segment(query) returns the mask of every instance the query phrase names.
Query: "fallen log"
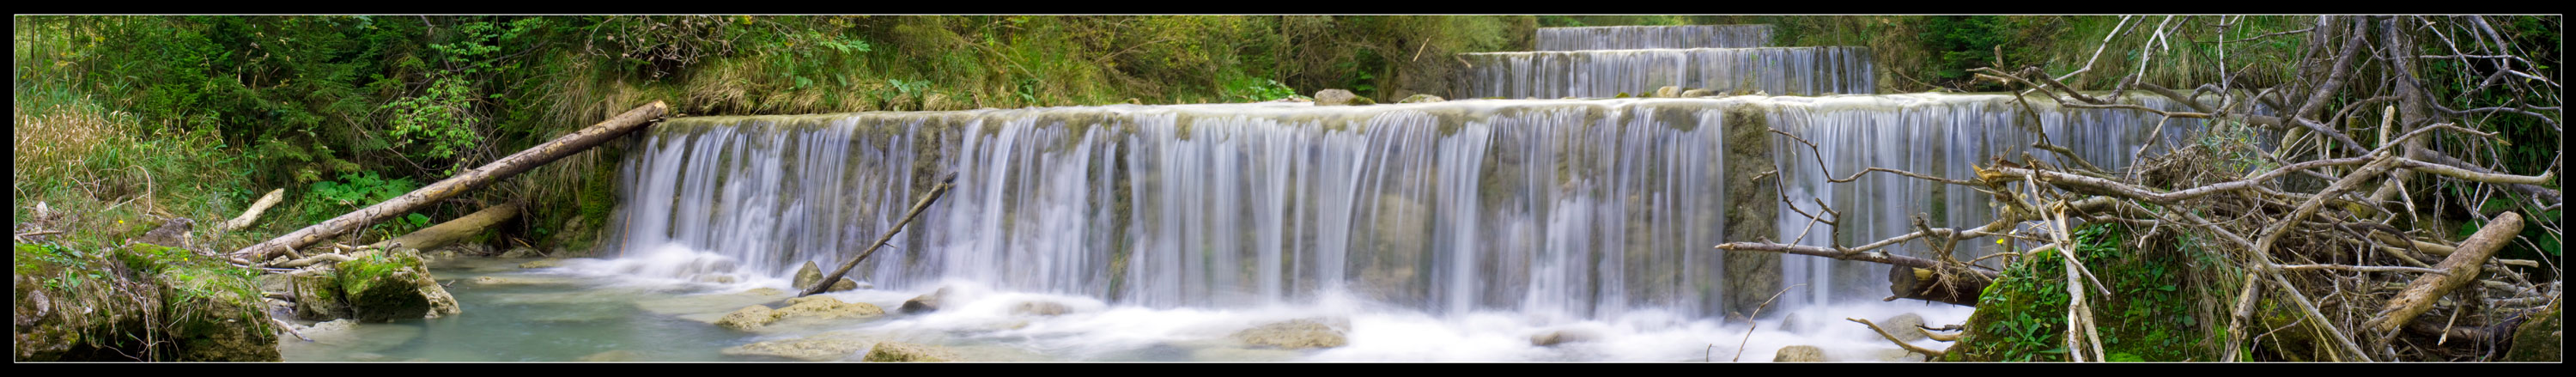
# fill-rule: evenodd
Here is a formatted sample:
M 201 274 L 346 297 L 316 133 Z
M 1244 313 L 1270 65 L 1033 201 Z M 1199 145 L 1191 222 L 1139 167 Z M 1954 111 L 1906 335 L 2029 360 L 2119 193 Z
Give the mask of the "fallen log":
M 244 248 L 231 254 L 235 259 L 266 260 L 277 254 L 314 244 L 327 238 L 372 224 L 387 221 L 423 206 L 449 198 L 585 150 L 634 131 L 662 116 L 668 108 L 662 101 L 655 101 L 556 139 L 519 152 L 392 199 Z
M 485 208 L 474 213 L 391 239 L 372 244 L 368 247 L 383 248 L 397 244 L 407 248 L 427 251 L 451 244 L 468 238 L 491 226 L 515 217 L 521 210 L 517 204 L 504 204 Z
M 2428 274 L 2417 278 L 2404 290 L 2388 301 L 2378 316 L 2367 323 L 2367 328 L 2383 334 L 2392 334 L 2417 316 L 2431 309 L 2434 303 L 2453 290 L 2475 280 L 2486 260 L 2518 234 L 2523 226 L 2521 215 L 2506 211 L 2459 245 L 2456 251 L 2434 267 L 2445 274 Z M 2390 338 L 2382 337 L 2383 342 Z
M 902 220 L 883 234 L 857 257 L 850 260 L 809 287 L 805 287 L 796 297 L 804 297 L 823 292 L 839 282 L 846 273 L 888 242 L 924 210 L 940 198 L 951 188 L 956 177 L 955 173 L 950 173 L 919 202 L 909 210 Z
M 283 189 L 273 189 L 255 202 L 241 215 L 221 224 L 220 229 L 227 231 L 239 230 L 247 227 L 254 222 L 270 207 L 282 201 Z

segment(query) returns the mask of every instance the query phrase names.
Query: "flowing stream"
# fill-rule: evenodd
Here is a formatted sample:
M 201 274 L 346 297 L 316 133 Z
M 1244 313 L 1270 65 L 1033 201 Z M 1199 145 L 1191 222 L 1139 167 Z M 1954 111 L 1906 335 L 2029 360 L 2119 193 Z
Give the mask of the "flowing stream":
M 410 333 L 363 345 L 287 345 L 289 360 L 579 360 L 609 353 L 655 361 L 776 359 L 719 354 L 714 350 L 756 342 L 843 333 L 947 345 L 981 361 L 1644 361 L 1767 360 L 1784 345 L 1817 345 L 1838 361 L 1903 360 L 1869 330 L 1841 320 L 1918 313 L 1934 324 L 1963 322 L 1971 308 L 1915 301 L 1885 302 L 1885 266 L 1802 256 L 1720 253 L 1711 246 L 1739 240 L 1854 245 L 1910 232 L 1916 213 L 1935 227 L 1983 225 L 1994 217 L 1985 193 L 1884 174 L 1831 183 L 1873 166 L 1961 179 L 1994 157 L 2067 161 L 2029 146 L 2042 136 L 2105 168 L 2127 166 L 2161 124 L 2165 143 L 2178 143 L 2198 123 L 2129 110 L 2064 108 L 2036 99 L 2027 112 L 2008 94 L 1900 94 L 1629 99 L 1505 99 L 1340 107 L 1295 102 L 1146 106 L 1133 105 L 672 119 L 628 141 L 617 210 L 595 258 L 571 260 L 562 268 L 517 270 L 495 261 L 439 269 L 441 279 L 493 278 L 530 284 L 457 284 L 466 315 L 338 330 L 353 333 Z M 1469 97 L 1608 97 L 1666 85 L 1795 95 L 1874 92 L 1867 50 L 1847 47 L 1761 48 L 1769 28 L 1543 29 L 1541 48 L 1577 51 L 1470 54 Z M 754 288 L 790 289 L 786 279 L 805 262 L 834 268 L 893 227 L 926 192 L 952 174 L 954 188 L 849 276 L 873 287 L 829 296 L 888 308 L 945 286 L 954 292 L 943 310 L 827 326 L 744 333 L 705 324 L 733 309 L 783 298 Z M 1258 349 L 1230 342 L 1226 334 L 1268 322 L 1317 317 L 1347 321 L 1349 346 L 1316 350 Z M 1012 308 L 1033 300 L 1067 304 L 1073 313 L 1046 317 L 1014 314 Z M 1840 232 L 1808 223 L 1818 201 L 1842 212 Z M 1567 331 L 1587 333 L 1589 341 L 1534 346 L 1533 335 Z M 1995 251 L 1987 245 L 1961 250 L 1962 261 Z M 2135 104 L 2174 109 L 2159 98 L 2136 96 Z M 1920 242 L 1886 251 L 1921 256 Z

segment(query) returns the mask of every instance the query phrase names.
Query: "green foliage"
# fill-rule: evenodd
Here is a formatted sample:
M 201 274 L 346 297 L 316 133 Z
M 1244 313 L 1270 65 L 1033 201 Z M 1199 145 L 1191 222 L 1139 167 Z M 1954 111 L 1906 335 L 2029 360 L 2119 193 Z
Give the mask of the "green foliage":
M 371 171 L 341 175 L 341 180 L 316 182 L 307 189 L 303 204 L 304 220 L 308 223 L 320 222 L 360 208 L 394 198 L 417 189 L 418 185 L 407 178 L 383 179 Z M 411 213 L 388 223 L 372 225 L 371 230 L 391 234 L 400 234 L 428 226 L 431 218 L 418 213 Z
M 2209 345 L 2210 315 L 2201 311 L 2199 291 L 2224 287 L 2207 287 L 2188 276 L 2196 273 L 2221 274 L 2225 272 L 2194 271 L 2214 256 L 2164 234 L 2148 240 L 2148 245 L 2135 245 L 2127 228 L 2111 224 L 2086 224 L 2070 231 L 2076 242 L 2074 253 L 2112 292 L 2109 296 L 2088 288 L 2087 296 L 2108 357 L 2115 361 L 2152 361 L 2213 360 Z M 2034 254 L 2016 261 L 1981 296 L 1977 313 L 1969 320 L 1970 338 L 1962 341 L 1963 358 L 1991 361 L 2053 361 L 2066 359 L 2064 341 L 2069 296 L 2065 285 L 2065 264 L 2057 251 Z

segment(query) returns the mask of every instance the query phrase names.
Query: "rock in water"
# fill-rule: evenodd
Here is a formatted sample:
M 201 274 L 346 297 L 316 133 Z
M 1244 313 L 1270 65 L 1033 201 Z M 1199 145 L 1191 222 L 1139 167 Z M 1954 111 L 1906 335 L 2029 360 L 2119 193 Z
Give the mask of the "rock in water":
M 933 292 L 906 301 L 899 309 L 902 313 L 909 314 L 933 311 L 938 310 L 942 302 L 950 292 L 950 287 L 941 287 Z
M 1310 319 L 1300 319 L 1268 324 L 1237 332 L 1231 337 L 1249 344 L 1292 349 L 1341 347 L 1347 344 L 1347 340 L 1342 331 L 1319 321 Z
M 836 280 L 832 287 L 826 290 L 828 292 L 848 291 L 860 288 L 860 284 L 854 281 L 845 278 Z
M 1584 329 L 1562 329 L 1534 335 L 1531 340 L 1532 344 L 1536 346 L 1549 347 L 1555 346 L 1560 344 L 1592 341 L 1599 338 L 1599 333 Z
M 541 256 L 536 250 L 524 247 L 514 248 L 501 254 L 499 258 L 512 258 L 510 259 L 537 257 Z
M 549 258 L 520 264 L 519 267 L 523 269 L 531 269 L 548 268 L 561 267 L 561 261 L 558 259 Z
M 841 361 L 860 352 L 869 350 L 877 341 L 844 333 L 835 332 L 795 339 L 758 342 L 724 349 L 719 353 L 727 355 L 773 356 L 808 361 Z
M 1718 92 L 1708 89 L 1692 89 L 1681 92 L 1681 97 L 1705 97 L 1717 95 Z
M 349 308 L 342 300 L 335 269 L 327 267 L 321 267 L 290 274 L 291 291 L 295 299 L 295 312 L 298 319 L 322 321 L 354 317 Z
M 808 296 L 788 300 L 789 306 L 779 309 L 771 314 L 775 317 L 781 319 L 793 317 L 802 317 L 818 319 L 861 318 L 881 315 L 885 312 L 875 305 L 866 303 L 846 303 L 830 297 L 818 296 Z
M 588 362 L 627 362 L 650 361 L 643 359 L 641 355 L 632 351 L 622 350 L 612 350 L 588 355 L 577 359 L 577 361 Z
M 1064 314 L 1071 311 L 1070 307 L 1061 303 L 1049 301 L 1031 301 L 1022 303 L 1013 310 L 1013 314 L 1023 314 L 1043 316 L 1054 316 Z
M 1446 100 L 1442 97 L 1426 94 L 1416 94 L 1399 101 L 1399 103 L 1425 103 L 1442 102 Z
M 1677 98 L 1682 96 L 1682 89 L 1677 86 L 1664 86 L 1659 88 L 1654 92 L 1653 96 L 1657 98 Z
M 812 261 L 808 261 L 799 268 L 794 275 L 793 282 L 793 288 L 798 289 L 804 289 L 809 288 L 822 279 L 822 273 L 819 268 L 818 264 Z
M 415 252 L 387 252 L 368 250 L 353 254 L 351 260 L 337 264 L 339 287 L 356 318 L 367 322 L 387 322 L 397 319 L 432 318 L 459 312 L 454 299 L 432 278 Z
M 1823 353 L 1818 347 L 1803 345 L 1795 345 L 1782 348 L 1778 352 L 1773 361 L 1776 362 L 1822 362 L 1826 361 Z
M 752 305 L 728 314 L 718 320 L 713 324 L 726 328 L 745 331 L 757 329 L 777 320 L 778 316 L 769 307 L 758 305 Z
M 953 352 L 940 347 L 896 342 L 879 342 L 869 351 L 863 360 L 867 362 L 947 362 L 958 361 L 959 357 Z
M 1878 326 L 1893 335 L 1899 340 L 1908 342 L 1926 339 L 1927 335 L 1919 326 L 1925 323 L 1922 317 L 1914 313 L 1907 313 L 1889 318 L 1883 321 L 1877 322 Z

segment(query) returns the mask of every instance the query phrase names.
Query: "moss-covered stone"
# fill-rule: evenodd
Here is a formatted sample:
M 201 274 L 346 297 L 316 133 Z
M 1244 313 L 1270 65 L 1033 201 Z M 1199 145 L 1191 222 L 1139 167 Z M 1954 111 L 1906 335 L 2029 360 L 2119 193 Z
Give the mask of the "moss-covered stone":
M 2562 362 L 2563 338 L 2561 302 L 2553 302 L 2550 306 L 2525 320 L 2515 331 L 2512 340 L 2512 347 L 2504 356 L 2504 361 L 2545 362 Z
M 282 357 L 276 347 L 277 335 L 272 322 L 263 310 L 263 296 L 250 279 L 257 271 L 216 263 L 200 263 L 167 268 L 159 275 L 164 301 L 160 316 L 172 321 L 167 328 L 168 335 L 177 345 L 176 361 L 281 361 Z
M 185 250 L 145 244 L 88 252 L 62 246 L 18 244 L 13 247 L 13 344 L 17 361 L 278 361 L 274 330 L 262 309 L 262 296 L 252 278 L 257 273 Z
M 342 296 L 356 319 L 371 322 L 388 322 L 396 319 L 431 318 L 458 312 L 454 299 L 433 279 L 416 253 L 406 251 L 388 252 L 369 250 L 353 254 L 351 261 L 338 263 L 338 282 Z
M 339 286 L 337 269 L 325 267 L 306 270 L 290 274 L 291 290 L 296 302 L 295 308 L 296 316 L 300 319 L 318 321 L 326 321 L 354 316 L 345 302 Z

